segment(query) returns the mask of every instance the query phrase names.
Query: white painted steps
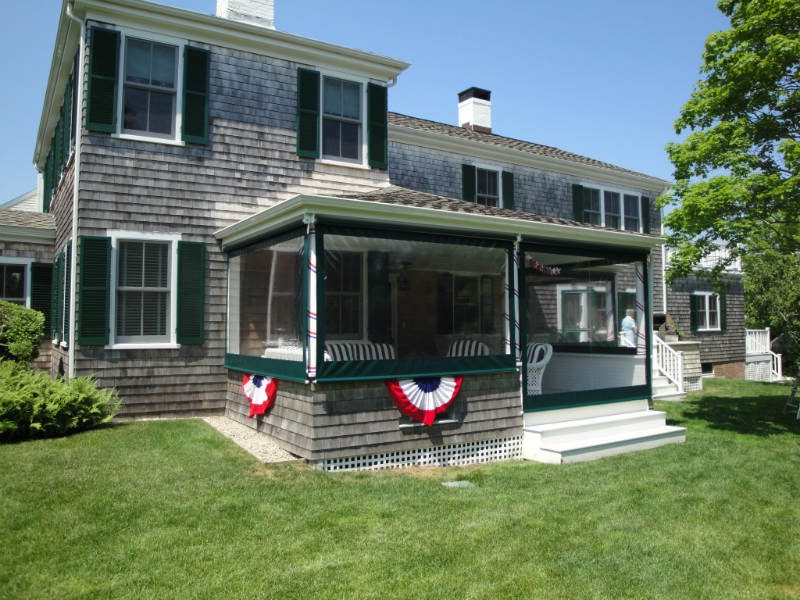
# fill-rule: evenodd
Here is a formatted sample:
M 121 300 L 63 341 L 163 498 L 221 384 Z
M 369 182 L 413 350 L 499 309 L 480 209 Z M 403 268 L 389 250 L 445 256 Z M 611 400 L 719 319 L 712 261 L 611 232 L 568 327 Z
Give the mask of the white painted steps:
M 682 399 L 686 396 L 679 391 L 677 386 L 664 376 L 656 372 L 653 372 L 652 379 L 652 388 L 653 398 L 659 400 L 669 400 L 674 401 Z
M 556 464 L 588 460 L 685 441 L 685 428 L 666 425 L 665 413 L 651 410 L 646 406 L 648 401 L 644 400 L 525 414 L 522 458 Z

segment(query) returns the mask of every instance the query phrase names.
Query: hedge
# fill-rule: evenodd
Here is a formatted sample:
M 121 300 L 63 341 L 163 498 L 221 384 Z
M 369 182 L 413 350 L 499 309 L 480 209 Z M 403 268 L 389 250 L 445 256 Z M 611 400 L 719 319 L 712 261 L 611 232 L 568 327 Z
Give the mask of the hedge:
M 10 358 L 20 362 L 29 363 L 37 354 L 39 345 L 44 336 L 44 325 L 45 317 L 41 312 L 9 302 L 0 300 L 0 357 Z

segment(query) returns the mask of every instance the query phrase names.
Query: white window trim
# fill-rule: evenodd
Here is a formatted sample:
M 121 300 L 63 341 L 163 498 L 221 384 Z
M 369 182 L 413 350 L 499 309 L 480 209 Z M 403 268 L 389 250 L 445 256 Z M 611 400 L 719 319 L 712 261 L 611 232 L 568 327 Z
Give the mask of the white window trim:
M 586 181 L 581 181 L 580 185 L 585 188 L 589 188 L 599 190 L 600 196 L 599 200 L 600 208 L 601 226 L 606 227 L 605 192 L 610 192 L 619 194 L 620 210 L 619 214 L 620 224 L 619 231 L 633 231 L 625 228 L 625 216 L 626 218 L 624 196 L 627 195 L 637 197 L 637 206 L 638 228 L 635 232 L 642 233 L 644 222 L 642 216 L 642 193 L 622 188 L 608 186 Z
M 479 161 L 473 161 L 466 164 L 470 164 L 476 169 L 475 178 L 476 176 L 475 183 L 476 197 L 477 195 L 477 170 L 479 169 L 491 171 L 495 171 L 497 173 L 498 189 L 498 204 L 497 208 L 506 208 L 505 204 L 505 200 L 503 196 L 503 188 L 502 175 L 504 170 L 500 165 Z
M 178 288 L 177 263 L 178 243 L 181 239 L 181 234 L 173 234 L 127 231 L 114 230 L 105 232 L 111 240 L 111 259 L 109 301 L 109 342 L 104 348 L 109 349 L 176 349 L 182 347 L 177 342 L 177 302 Z M 169 275 L 170 287 L 170 298 L 169 341 L 163 342 L 116 342 L 116 299 L 118 268 L 118 250 L 120 241 L 158 241 L 170 243 L 170 271 Z
M 585 302 L 588 307 L 588 292 L 593 291 L 599 294 L 605 294 L 608 300 L 615 301 L 611 296 L 610 288 L 604 286 L 593 287 L 589 286 L 584 283 L 571 283 L 567 284 L 557 284 L 556 286 L 558 299 L 556 308 L 557 316 L 557 331 L 563 334 L 563 292 L 581 292 L 582 307 Z M 586 325 L 581 325 L 582 328 L 589 328 L 588 322 L 589 316 L 588 311 L 584 311 L 585 313 L 582 318 L 582 323 L 586 321 Z
M 368 162 L 367 115 L 367 86 L 372 81 L 368 78 L 356 76 L 350 73 L 315 66 L 313 68 L 319 72 L 320 76 L 318 133 L 319 163 L 365 169 L 370 169 Z M 359 84 L 361 90 L 360 143 L 359 160 L 354 160 L 323 154 L 323 130 L 324 108 L 324 77 L 329 77 Z
M 722 318 L 720 302 L 721 302 L 719 294 L 715 292 L 709 292 L 695 291 L 692 295 L 704 297 L 703 306 L 701 313 L 703 323 L 698 323 L 697 332 L 721 332 L 721 318 Z M 709 319 L 711 297 L 716 299 L 717 327 L 708 327 Z
M 186 146 L 185 142 L 181 138 L 182 124 L 184 55 L 188 40 L 125 26 L 116 29 L 120 34 L 120 40 L 118 62 L 116 122 L 116 130 L 111 137 L 125 140 L 144 141 L 176 146 Z M 140 39 L 147 41 L 176 46 L 176 71 L 174 133 L 172 137 L 154 134 L 150 135 L 146 132 L 134 133 L 127 131 L 123 131 L 124 115 L 124 98 L 126 41 L 128 37 Z
M 33 258 L 23 257 L 0 257 L 0 265 L 12 265 L 17 266 L 21 265 L 25 267 L 24 277 L 25 307 L 30 309 L 31 305 L 31 265 L 37 261 Z

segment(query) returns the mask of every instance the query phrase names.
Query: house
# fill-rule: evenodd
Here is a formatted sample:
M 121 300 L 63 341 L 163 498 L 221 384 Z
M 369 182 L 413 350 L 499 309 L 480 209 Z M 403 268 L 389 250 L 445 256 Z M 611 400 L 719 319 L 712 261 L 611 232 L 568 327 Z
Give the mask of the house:
M 663 413 L 649 409 L 652 385 L 650 314 L 663 308 L 659 215 L 652 202 L 668 182 L 593 159 L 492 133 L 490 91 L 472 87 L 460 93 L 458 127 L 388 112 L 388 93 L 407 63 L 276 31 L 271 1 L 219 0 L 215 17 L 136 0 L 64 0 L 34 158 L 43 175 L 42 207 L 54 218 L 51 373 L 62 363 L 70 376 L 90 374 L 122 394 L 121 416 L 225 414 L 272 436 L 283 447 L 322 468 L 333 470 L 425 464 L 462 464 L 523 456 L 553 462 L 579 460 L 684 440 L 684 429 L 665 425 Z M 242 379 L 253 389 L 268 383 L 276 396 L 270 411 L 250 419 Z

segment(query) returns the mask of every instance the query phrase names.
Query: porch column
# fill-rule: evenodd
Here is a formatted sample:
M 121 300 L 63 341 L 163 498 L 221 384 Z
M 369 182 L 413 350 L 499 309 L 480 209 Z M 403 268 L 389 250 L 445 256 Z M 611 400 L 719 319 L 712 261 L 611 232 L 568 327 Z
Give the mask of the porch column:
M 307 314 L 306 372 L 309 379 L 314 379 L 317 375 L 317 338 L 318 322 L 317 315 L 318 311 L 317 302 L 317 263 L 315 223 L 315 214 L 306 214 L 303 220 L 307 227 L 305 246 L 305 258 L 307 262 L 306 310 Z

